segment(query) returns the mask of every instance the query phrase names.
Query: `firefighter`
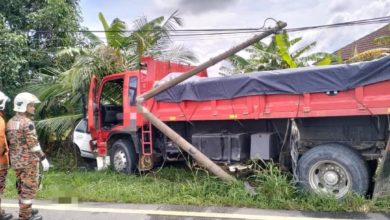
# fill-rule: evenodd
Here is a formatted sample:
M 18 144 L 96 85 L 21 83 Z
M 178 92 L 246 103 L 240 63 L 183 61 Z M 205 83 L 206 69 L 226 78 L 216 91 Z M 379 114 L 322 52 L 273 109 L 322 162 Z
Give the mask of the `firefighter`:
M 17 95 L 14 100 L 14 111 L 16 112 L 15 116 L 11 118 L 7 124 L 7 138 L 9 142 L 9 150 L 11 166 L 15 170 L 17 179 L 17 189 L 19 197 L 19 219 L 24 220 L 41 220 L 42 216 L 38 215 L 37 212 L 32 210 L 32 203 L 37 193 L 39 182 L 39 161 L 41 162 L 43 170 L 46 171 L 49 169 L 49 163 L 38 141 L 34 123 L 32 120 L 35 112 L 35 108 L 34 104 L 40 103 L 39 99 L 31 93 L 24 92 Z
M 9 99 L 4 93 L 0 91 L 0 220 L 5 220 L 12 219 L 12 214 L 7 213 L 6 214 L 2 208 L 1 210 L 1 198 L 3 194 L 5 187 L 6 182 L 6 178 L 8 171 L 9 166 L 8 147 L 5 134 L 5 120 L 3 119 L 4 115 L 5 105 L 8 100 L 9 102 Z

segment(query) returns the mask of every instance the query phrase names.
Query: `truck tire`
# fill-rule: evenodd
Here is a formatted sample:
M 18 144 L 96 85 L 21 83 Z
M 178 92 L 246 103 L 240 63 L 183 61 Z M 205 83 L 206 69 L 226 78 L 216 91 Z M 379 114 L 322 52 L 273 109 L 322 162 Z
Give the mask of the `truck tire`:
M 138 157 L 135 151 L 133 144 L 128 140 L 122 139 L 120 139 L 113 143 L 111 150 L 110 151 L 110 157 L 111 165 L 115 171 L 129 174 L 134 173 L 137 167 L 138 161 Z
M 335 198 L 340 199 L 344 198 L 348 192 L 354 192 L 361 195 L 366 195 L 369 185 L 369 174 L 367 165 L 363 158 L 355 149 L 340 144 L 332 143 L 317 146 L 304 153 L 298 162 L 298 175 L 300 188 L 320 194 L 329 194 L 335 196 Z

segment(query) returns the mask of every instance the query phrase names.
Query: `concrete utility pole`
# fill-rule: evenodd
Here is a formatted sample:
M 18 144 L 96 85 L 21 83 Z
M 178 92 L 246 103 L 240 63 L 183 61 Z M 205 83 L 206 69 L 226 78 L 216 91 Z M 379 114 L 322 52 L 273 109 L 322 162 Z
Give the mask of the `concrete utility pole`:
M 248 40 L 205 62 L 196 67 L 165 83 L 144 93 L 137 97 L 137 110 L 157 128 L 175 143 L 183 150 L 190 154 L 200 165 L 224 180 L 230 182 L 236 182 L 237 180 L 226 172 L 196 148 L 150 112 L 147 108 L 143 106 L 143 102 L 172 87 L 198 73 L 240 51 L 251 45 L 272 34 L 278 33 L 282 29 L 288 25 L 284 22 L 278 21 L 276 27 L 266 30 L 262 33 L 254 36 Z

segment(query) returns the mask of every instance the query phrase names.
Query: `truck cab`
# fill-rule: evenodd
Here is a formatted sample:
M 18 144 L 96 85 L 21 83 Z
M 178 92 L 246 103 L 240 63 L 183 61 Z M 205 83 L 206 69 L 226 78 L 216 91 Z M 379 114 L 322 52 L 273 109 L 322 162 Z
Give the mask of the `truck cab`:
M 150 124 L 142 118 L 142 114 L 138 113 L 136 107 L 136 96 L 149 90 L 160 80 L 172 72 L 184 72 L 190 70 L 193 66 L 154 60 L 149 57 L 142 59 L 139 70 L 123 72 L 105 76 L 100 80 L 93 76 L 90 86 L 88 104 L 88 129 L 92 138 L 91 147 L 96 155 L 98 170 L 111 164 L 115 170 L 129 173 L 133 172 L 136 168 L 149 169 L 152 167 L 152 155 L 153 147 L 150 140 L 146 150 L 141 138 L 142 132 L 146 128 L 151 128 Z M 145 105 L 153 105 L 154 101 L 150 99 Z M 197 75 L 203 77 L 208 74 L 204 71 Z M 138 162 L 141 158 L 141 163 Z

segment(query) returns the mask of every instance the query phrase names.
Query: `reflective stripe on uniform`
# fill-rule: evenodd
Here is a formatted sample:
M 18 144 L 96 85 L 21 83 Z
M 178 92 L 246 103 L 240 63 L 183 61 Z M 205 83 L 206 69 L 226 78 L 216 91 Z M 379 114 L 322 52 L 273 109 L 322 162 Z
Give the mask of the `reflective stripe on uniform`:
M 33 200 L 31 199 L 20 199 L 20 201 L 23 205 L 24 204 L 28 205 L 33 203 Z
M 13 121 L 8 124 L 8 128 L 6 129 L 15 130 L 19 130 L 20 124 L 20 122 L 18 121 Z
M 31 149 L 32 153 L 33 152 L 41 151 L 41 147 L 39 144 L 37 145 L 32 148 Z

